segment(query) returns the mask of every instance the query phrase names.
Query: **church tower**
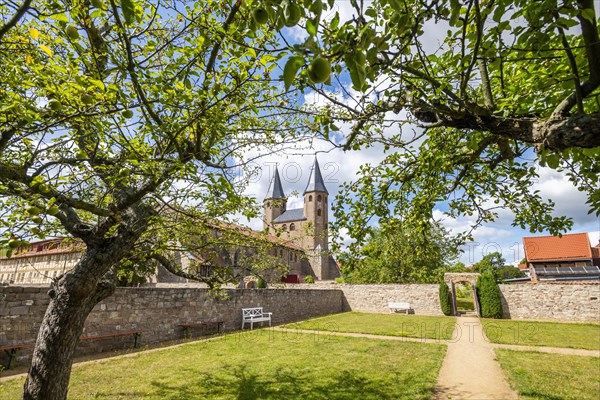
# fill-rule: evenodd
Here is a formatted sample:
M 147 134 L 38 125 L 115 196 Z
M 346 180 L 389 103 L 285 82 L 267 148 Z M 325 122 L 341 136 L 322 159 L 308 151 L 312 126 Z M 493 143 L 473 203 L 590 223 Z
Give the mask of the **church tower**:
M 332 279 L 330 271 L 330 258 L 328 250 L 328 192 L 325 186 L 318 162 L 316 156 L 315 158 L 307 185 L 304 191 L 304 212 L 307 222 L 305 228 L 304 247 L 312 268 L 316 276 L 321 280 Z
M 317 159 L 315 158 L 307 185 L 304 191 L 304 214 L 307 220 L 313 228 L 314 232 L 308 232 L 305 241 L 305 248 L 312 250 L 318 247 L 325 252 L 328 250 L 328 192 L 325 186 Z M 309 225 L 308 230 L 312 228 Z
M 263 201 L 264 213 L 264 229 L 269 230 L 272 228 L 274 220 L 286 211 L 287 198 L 285 196 L 282 186 L 277 166 L 276 165 L 275 171 L 266 195 Z

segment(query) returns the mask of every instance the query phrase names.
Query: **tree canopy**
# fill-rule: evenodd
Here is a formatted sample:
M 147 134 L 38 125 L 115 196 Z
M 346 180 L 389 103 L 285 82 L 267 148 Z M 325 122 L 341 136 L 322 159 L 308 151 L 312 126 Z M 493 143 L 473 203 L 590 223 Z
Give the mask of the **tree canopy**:
M 555 234 L 571 227 L 572 222 L 568 216 L 553 215 L 553 202 L 532 191 L 531 186 L 538 178 L 538 166 L 545 166 L 565 172 L 578 189 L 587 193 L 589 211 L 600 214 L 600 98 L 600 42 L 593 0 L 543 1 L 470 0 L 422 1 L 375 0 L 370 2 L 351 0 L 343 5 L 353 8 L 351 18 L 343 21 L 337 11 L 320 20 L 319 30 L 309 29 L 315 20 L 305 22 L 309 36 L 304 44 L 296 46 L 298 58 L 308 52 L 331 61 L 338 86 L 312 85 L 330 102 L 324 111 L 328 118 L 345 122 L 352 127 L 342 141 L 331 140 L 349 151 L 380 144 L 388 155 L 379 165 L 364 165 L 358 180 L 344 186 L 336 205 L 350 216 L 338 223 L 338 228 L 347 228 L 352 236 L 362 241 L 369 232 L 363 228 L 372 217 L 386 219 L 391 215 L 402 215 L 405 220 L 428 220 L 436 206 L 447 202 L 447 214 L 453 217 L 475 215 L 478 223 L 495 220 L 498 208 L 508 208 L 514 215 L 514 224 L 535 232 L 547 230 Z M 342 72 L 349 71 L 350 83 Z
M 248 153 L 287 143 L 297 136 L 300 128 L 286 107 L 288 96 L 271 76 L 281 55 L 272 29 L 252 18 L 254 2 L 97 0 L 27 1 L 18 4 L 11 2 L 0 4 L 0 55 L 3 66 L 0 82 L 0 243 L 13 247 L 37 238 L 68 235 L 83 241 L 86 251 L 76 266 L 54 280 L 49 291 L 51 300 L 39 333 L 25 390 L 25 398 L 64 399 L 67 392 L 72 355 L 88 314 L 99 301 L 113 293 L 117 267 L 136 268 L 153 258 L 169 266 L 168 252 L 175 243 L 190 244 L 190 238 L 208 236 L 206 222 L 236 214 L 251 217 L 259 215 L 253 199 L 242 195 Z M 229 280 L 231 276 L 221 273 L 214 279 Z M 185 277 L 203 278 L 191 271 Z
M 350 283 L 433 283 L 439 281 L 459 255 L 457 240 L 448 234 L 446 230 L 438 224 L 431 224 L 425 232 L 403 225 L 398 221 L 394 221 L 394 229 L 375 229 L 371 231 L 367 240 L 356 252 L 349 252 L 347 256 L 341 258 L 342 270 L 344 281 Z

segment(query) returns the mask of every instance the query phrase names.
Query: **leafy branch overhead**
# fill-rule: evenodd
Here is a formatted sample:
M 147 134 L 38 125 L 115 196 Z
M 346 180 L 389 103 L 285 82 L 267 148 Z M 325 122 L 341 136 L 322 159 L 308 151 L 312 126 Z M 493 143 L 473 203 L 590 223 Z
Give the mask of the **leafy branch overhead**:
M 296 74 L 296 81 L 286 76 L 286 84 L 304 85 L 301 57 L 307 54 L 326 58 L 332 65 L 334 86 L 310 84 L 331 104 L 323 111 L 329 122 L 332 118 L 348 123 L 352 129 L 337 143 L 349 152 L 380 144 L 388 155 L 379 165 L 366 165 L 356 182 L 346 185 L 337 200 L 339 227 L 349 228 L 351 237 L 365 238 L 368 218 L 387 218 L 394 214 L 414 221 L 431 218 L 432 209 L 444 201 L 450 203 L 449 215 L 453 217 L 474 215 L 477 223 L 494 220 L 498 208 L 509 208 L 515 216 L 515 224 L 536 231 L 562 232 L 572 226 L 571 219 L 553 214 L 553 204 L 530 189 L 539 177 L 539 166 L 565 171 L 574 185 L 588 196 L 587 207 L 590 212 L 600 216 L 600 44 L 597 14 L 592 0 L 553 2 L 459 0 L 439 1 L 408 1 L 376 0 L 371 2 L 349 1 L 346 6 L 352 8 L 352 17 L 344 21 L 334 7 L 323 13 L 317 33 L 309 35 L 305 42 L 292 47 L 297 50 L 285 66 L 290 76 Z

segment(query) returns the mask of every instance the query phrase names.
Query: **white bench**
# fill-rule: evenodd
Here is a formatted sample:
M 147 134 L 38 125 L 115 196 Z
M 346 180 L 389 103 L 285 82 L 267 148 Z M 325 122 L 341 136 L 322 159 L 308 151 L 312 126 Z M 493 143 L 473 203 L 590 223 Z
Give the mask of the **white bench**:
M 242 331 L 246 323 L 250 323 L 251 329 L 253 329 L 253 324 L 256 322 L 263 322 L 268 321 L 271 327 L 271 319 L 272 313 L 264 313 L 262 307 L 258 307 L 256 308 L 242 308 Z
M 404 302 L 389 302 L 388 305 L 389 310 L 390 308 L 390 313 L 394 313 L 399 311 L 402 312 L 406 312 L 406 314 L 409 314 L 409 311 L 412 310 L 410 303 Z

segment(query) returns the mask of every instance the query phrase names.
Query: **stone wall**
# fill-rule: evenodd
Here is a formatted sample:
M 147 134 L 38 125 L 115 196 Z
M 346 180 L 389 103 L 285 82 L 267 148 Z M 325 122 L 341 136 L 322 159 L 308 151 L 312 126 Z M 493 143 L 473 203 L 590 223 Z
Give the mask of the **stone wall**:
M 376 312 L 380 313 L 385 312 L 389 312 L 388 302 L 407 302 L 411 304 L 415 314 L 430 315 L 442 315 L 438 294 L 439 286 L 434 284 L 396 284 L 362 285 L 339 284 L 334 287 L 343 291 L 344 303 L 344 311 L 354 310 L 352 311 Z
M 600 322 L 600 285 L 594 284 L 575 284 L 540 283 L 534 284 L 500 285 L 505 318 L 519 319 L 577 322 Z
M 343 310 L 342 292 L 338 290 L 257 289 L 227 290 L 228 300 L 216 300 L 211 297 L 207 289 L 185 288 L 118 288 L 114 294 L 96 306 L 86 321 L 83 336 L 91 336 L 136 330 L 148 330 L 143 334 L 142 343 L 158 342 L 182 338 L 183 332 L 177 324 L 224 320 L 224 330 L 229 331 L 241 328 L 241 307 L 263 307 L 265 312 L 273 312 L 273 324 L 280 324 L 339 312 Z M 48 303 L 47 287 L 0 287 L 0 347 L 34 342 L 44 313 Z M 120 338 L 99 339 L 82 342 L 78 350 L 78 355 L 108 350 L 115 348 L 131 346 L 133 337 L 128 336 Z M 30 357 L 31 349 L 25 349 L 20 355 L 20 360 Z M 1 353 L 0 362 L 5 363 L 4 352 Z

